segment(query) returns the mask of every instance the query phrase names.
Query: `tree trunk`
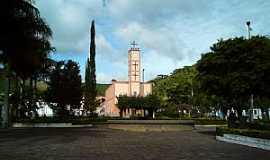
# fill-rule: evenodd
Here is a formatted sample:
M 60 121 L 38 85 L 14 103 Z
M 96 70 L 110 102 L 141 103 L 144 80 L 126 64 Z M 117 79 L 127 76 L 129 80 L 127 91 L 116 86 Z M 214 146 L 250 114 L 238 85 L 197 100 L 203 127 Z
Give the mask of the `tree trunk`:
M 145 118 L 146 116 L 146 110 L 144 108 L 143 112 Z
M 148 109 L 148 116 L 153 118 L 153 113 L 154 111 L 150 109 Z
M 34 101 L 36 101 L 37 95 L 37 75 L 34 75 L 34 95 L 33 93 L 34 97 Z
M 23 79 L 22 82 L 22 103 L 24 101 L 25 97 L 25 79 Z
M 123 118 L 123 109 L 120 109 L 120 117 Z
M 33 78 L 31 75 L 30 80 L 30 85 L 29 83 L 30 89 L 29 102 L 29 104 L 31 108 L 30 110 L 32 110 L 33 104 Z
M 18 117 L 17 114 L 19 99 L 20 92 L 18 83 L 19 80 L 17 76 L 16 75 L 14 79 L 15 85 L 15 92 L 13 98 L 12 105 L 10 107 L 10 113 L 11 113 L 9 117 L 11 123 L 12 120 L 13 122 L 14 117 L 16 119 Z
M 26 95 L 25 90 L 25 79 L 23 79 L 22 82 L 22 92 L 21 101 L 19 102 L 21 102 L 20 106 L 21 104 L 20 111 L 21 118 L 25 118 L 26 116 L 26 112 L 25 114 L 26 110 L 26 106 L 25 101 L 26 97 L 25 93 Z
M 10 83 L 9 76 L 8 72 L 9 74 L 9 69 L 7 65 L 5 67 L 5 72 L 6 76 L 5 81 L 5 93 L 4 102 L 1 113 L 2 121 L 2 126 L 3 128 L 7 128 L 8 126 L 8 119 L 9 103 L 9 93 Z

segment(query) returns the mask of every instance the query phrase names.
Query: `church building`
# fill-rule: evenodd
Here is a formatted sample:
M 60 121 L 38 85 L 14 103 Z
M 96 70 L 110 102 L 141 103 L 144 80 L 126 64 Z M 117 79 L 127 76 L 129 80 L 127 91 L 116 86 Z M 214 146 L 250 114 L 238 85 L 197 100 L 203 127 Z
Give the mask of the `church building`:
M 152 83 L 148 82 L 144 83 L 144 77 L 141 77 L 141 60 L 140 49 L 137 47 L 135 42 L 133 42 L 131 47 L 128 51 L 128 81 L 122 81 L 112 80 L 112 84 L 108 87 L 105 93 L 105 101 L 103 105 L 104 113 L 105 116 L 116 117 L 120 116 L 120 111 L 117 106 L 117 97 L 121 95 L 134 96 L 145 96 L 152 93 Z M 132 109 L 127 109 L 124 113 L 124 117 L 129 117 L 135 113 Z M 143 111 L 136 111 L 136 114 L 141 114 L 142 117 L 144 115 Z M 141 78 L 143 79 L 142 81 L 141 83 Z

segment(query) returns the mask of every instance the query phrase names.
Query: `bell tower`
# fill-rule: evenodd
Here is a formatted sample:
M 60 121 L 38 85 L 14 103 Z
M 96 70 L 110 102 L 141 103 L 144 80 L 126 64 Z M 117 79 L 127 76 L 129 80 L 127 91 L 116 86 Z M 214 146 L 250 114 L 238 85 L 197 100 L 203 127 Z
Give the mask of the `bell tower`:
M 140 93 L 140 77 L 141 79 L 140 70 L 141 66 L 140 55 L 140 50 L 137 46 L 137 45 L 134 40 L 131 44 L 131 48 L 128 51 L 128 72 L 129 90 L 129 96 L 138 96 Z

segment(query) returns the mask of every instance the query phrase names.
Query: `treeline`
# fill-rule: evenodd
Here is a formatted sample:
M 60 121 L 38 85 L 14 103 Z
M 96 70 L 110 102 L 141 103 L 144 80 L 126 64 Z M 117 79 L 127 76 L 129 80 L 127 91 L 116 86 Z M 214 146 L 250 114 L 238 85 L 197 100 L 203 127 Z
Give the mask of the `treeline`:
M 226 114 L 227 109 L 235 108 L 241 115 L 243 109 L 248 109 L 252 107 L 260 108 L 264 111 L 270 107 L 270 38 L 263 36 L 254 36 L 249 39 L 246 39 L 242 37 L 232 38 L 225 40 L 221 39 L 210 47 L 210 52 L 202 54 L 201 58 L 196 64 L 179 69 L 176 69 L 171 75 L 159 77 L 153 80 L 154 84 L 154 89 L 153 93 L 158 96 L 161 100 L 163 108 L 165 108 L 166 114 L 176 115 L 181 114 L 184 109 L 194 116 L 201 116 L 205 113 L 215 110 L 221 110 Z

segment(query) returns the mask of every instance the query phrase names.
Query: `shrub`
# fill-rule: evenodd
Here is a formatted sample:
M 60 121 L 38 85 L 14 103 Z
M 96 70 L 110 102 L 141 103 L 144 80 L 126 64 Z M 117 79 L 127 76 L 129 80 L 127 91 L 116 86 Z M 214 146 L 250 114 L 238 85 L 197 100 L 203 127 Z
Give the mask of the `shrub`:
M 106 122 L 107 120 L 107 118 L 99 117 L 100 118 L 92 117 L 70 117 L 66 119 L 62 119 L 55 117 L 38 117 L 34 119 L 24 119 L 16 120 L 13 122 L 24 123 L 64 123 L 81 124 L 87 124 L 91 123 Z
M 239 129 L 223 127 L 218 127 L 216 131 L 216 135 L 221 136 L 223 136 L 225 134 L 233 134 L 245 136 L 257 138 L 270 139 L 270 131 L 257 130 L 249 129 Z

